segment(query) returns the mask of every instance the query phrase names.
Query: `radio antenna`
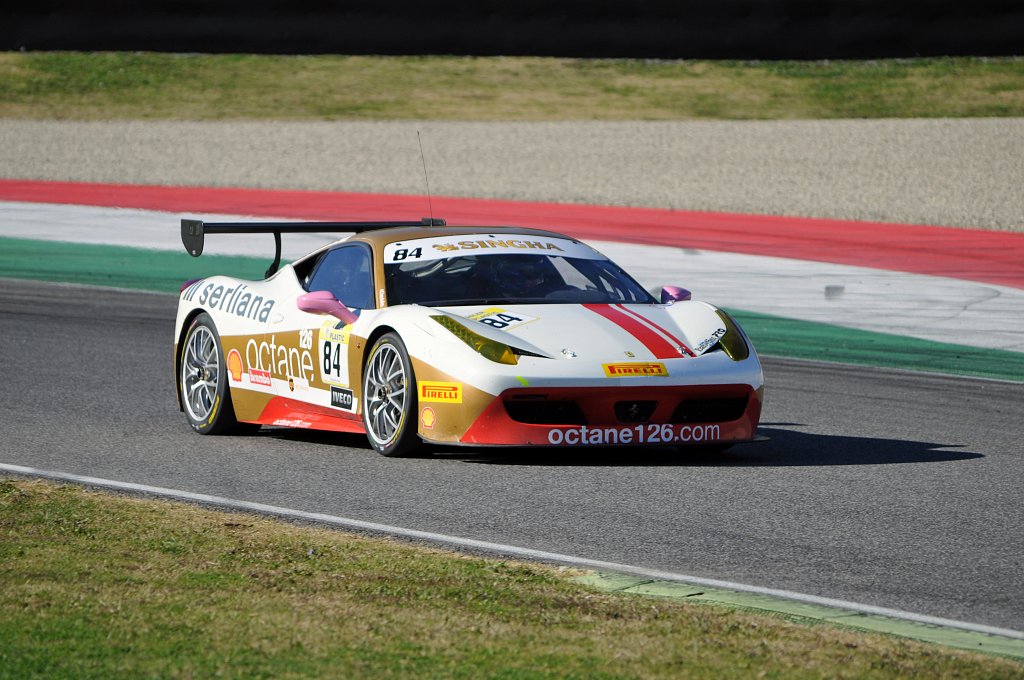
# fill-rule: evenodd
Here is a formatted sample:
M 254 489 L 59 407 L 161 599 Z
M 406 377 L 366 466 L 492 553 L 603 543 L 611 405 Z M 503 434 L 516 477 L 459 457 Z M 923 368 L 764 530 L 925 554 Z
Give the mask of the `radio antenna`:
M 425 163 L 425 157 L 422 146 L 422 142 L 419 129 L 417 132 L 417 138 L 421 155 L 421 159 L 422 163 L 428 201 L 428 207 L 431 225 L 434 225 L 431 197 L 430 193 L 428 175 Z

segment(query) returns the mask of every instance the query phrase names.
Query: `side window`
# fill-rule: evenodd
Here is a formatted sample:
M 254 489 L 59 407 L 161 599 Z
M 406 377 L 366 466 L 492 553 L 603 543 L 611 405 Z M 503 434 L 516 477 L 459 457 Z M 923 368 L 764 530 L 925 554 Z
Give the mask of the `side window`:
M 373 308 L 373 287 L 370 250 L 366 246 L 354 244 L 337 248 L 326 253 L 320 260 L 307 282 L 306 289 L 310 291 L 327 290 L 349 307 L 364 309 Z
M 323 258 L 325 253 L 321 252 L 311 256 L 306 257 L 299 261 L 293 262 L 295 273 L 302 286 L 308 290 L 308 284 L 312 273 Z

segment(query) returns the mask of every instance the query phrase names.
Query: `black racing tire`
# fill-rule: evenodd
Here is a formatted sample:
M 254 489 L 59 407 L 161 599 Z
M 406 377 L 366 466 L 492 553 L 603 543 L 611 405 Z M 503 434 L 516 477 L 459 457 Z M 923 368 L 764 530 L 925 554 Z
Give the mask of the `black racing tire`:
M 405 346 L 400 337 L 392 332 L 382 336 L 376 341 L 368 354 L 363 373 L 363 418 L 367 437 L 372 447 L 380 454 L 387 457 L 411 457 L 422 444 L 417 433 L 417 408 L 418 404 L 417 385 L 411 361 Z
M 236 419 L 228 385 L 227 368 L 219 334 L 209 314 L 203 313 L 197 316 L 190 325 L 180 349 L 178 379 L 181 392 L 181 404 L 190 425 L 196 432 L 206 435 L 229 434 L 241 434 L 259 430 L 259 424 L 239 423 Z

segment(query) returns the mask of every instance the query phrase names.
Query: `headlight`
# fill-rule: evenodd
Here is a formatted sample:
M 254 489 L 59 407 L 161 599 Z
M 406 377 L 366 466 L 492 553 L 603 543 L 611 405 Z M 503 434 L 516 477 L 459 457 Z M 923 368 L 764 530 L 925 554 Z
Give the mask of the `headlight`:
M 719 344 L 728 357 L 735 361 L 742 361 L 749 357 L 750 350 L 739 327 L 736 323 L 725 311 L 719 309 L 715 311 L 722 320 L 726 328 L 726 334 L 719 340 Z
M 430 317 L 437 322 L 477 352 L 489 360 L 499 363 L 513 365 L 518 364 L 518 357 L 509 346 L 497 341 L 489 339 L 477 334 L 448 316 L 437 315 Z

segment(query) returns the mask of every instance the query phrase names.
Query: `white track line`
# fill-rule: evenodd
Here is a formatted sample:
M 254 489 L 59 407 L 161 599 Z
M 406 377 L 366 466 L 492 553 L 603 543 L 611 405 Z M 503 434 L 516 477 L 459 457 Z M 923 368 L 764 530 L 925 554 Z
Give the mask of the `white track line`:
M 313 513 L 264 504 L 178 490 L 1 463 L 0 470 L 15 474 L 75 483 L 95 487 L 147 494 L 235 510 L 320 523 L 343 528 L 382 534 L 530 560 L 625 574 L 656 580 L 679 582 L 773 597 L 926 624 L 970 631 L 1024 641 L 1024 632 L 926 615 L 783 590 L 755 586 L 573 556 L 411 529 L 318 513 Z

